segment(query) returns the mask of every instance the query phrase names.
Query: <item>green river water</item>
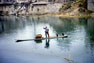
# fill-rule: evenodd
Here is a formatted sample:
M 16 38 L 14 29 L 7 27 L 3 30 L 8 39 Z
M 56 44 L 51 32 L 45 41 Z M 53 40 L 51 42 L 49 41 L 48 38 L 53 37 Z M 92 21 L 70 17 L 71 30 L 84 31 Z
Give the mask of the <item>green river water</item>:
M 46 16 L 17 16 L 0 16 L 0 63 L 94 63 L 94 18 L 84 19 L 86 18 L 66 18 Z M 66 38 L 57 38 L 48 40 L 36 41 L 30 41 L 16 42 L 17 39 L 30 39 L 34 38 L 36 34 L 42 34 L 43 37 L 45 37 L 45 35 L 43 27 L 45 27 L 46 25 L 49 29 L 49 32 L 50 36 L 56 36 L 56 34 L 57 34 L 61 35 L 62 31 L 65 35 L 66 34 L 69 36 Z

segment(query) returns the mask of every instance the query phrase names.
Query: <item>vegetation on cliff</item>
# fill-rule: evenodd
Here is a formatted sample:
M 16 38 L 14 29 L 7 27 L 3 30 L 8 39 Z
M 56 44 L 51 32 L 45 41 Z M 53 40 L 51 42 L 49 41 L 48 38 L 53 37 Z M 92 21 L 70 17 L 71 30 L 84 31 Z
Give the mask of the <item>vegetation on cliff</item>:
M 87 16 L 89 16 L 94 12 L 87 9 L 87 0 L 76 0 L 72 2 L 68 2 L 67 4 L 64 4 L 60 10 L 61 13 L 65 15 L 76 16 L 84 16 L 82 15 Z

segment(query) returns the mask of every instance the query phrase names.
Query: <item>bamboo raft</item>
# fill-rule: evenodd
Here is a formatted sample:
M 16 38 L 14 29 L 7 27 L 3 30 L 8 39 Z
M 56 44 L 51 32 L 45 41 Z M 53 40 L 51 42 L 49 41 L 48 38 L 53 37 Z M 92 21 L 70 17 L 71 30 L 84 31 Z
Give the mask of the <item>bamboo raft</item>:
M 69 36 L 65 35 L 61 35 L 61 36 L 56 37 L 58 36 L 54 36 L 47 38 L 41 37 L 43 38 L 39 38 L 35 39 L 37 38 L 31 39 L 22 39 L 16 40 L 16 42 L 27 41 L 36 40 L 34 41 L 38 40 L 42 40 L 49 39 L 60 38 L 67 38 Z

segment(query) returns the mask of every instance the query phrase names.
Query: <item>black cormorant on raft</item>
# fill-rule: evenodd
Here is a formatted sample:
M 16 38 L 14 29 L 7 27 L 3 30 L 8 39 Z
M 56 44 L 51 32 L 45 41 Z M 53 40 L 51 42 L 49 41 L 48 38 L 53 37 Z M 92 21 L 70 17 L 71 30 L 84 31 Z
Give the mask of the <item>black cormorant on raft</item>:
M 41 36 L 43 35 L 39 34 L 37 35 L 36 36 L 34 39 L 22 39 L 16 40 L 16 42 L 27 41 L 36 40 L 34 41 L 39 40 L 43 40 L 48 39 L 61 38 L 67 38 L 68 36 L 67 35 L 63 35 L 63 34 L 59 36 L 57 33 L 56 36 L 50 36 L 49 38 L 45 38 Z

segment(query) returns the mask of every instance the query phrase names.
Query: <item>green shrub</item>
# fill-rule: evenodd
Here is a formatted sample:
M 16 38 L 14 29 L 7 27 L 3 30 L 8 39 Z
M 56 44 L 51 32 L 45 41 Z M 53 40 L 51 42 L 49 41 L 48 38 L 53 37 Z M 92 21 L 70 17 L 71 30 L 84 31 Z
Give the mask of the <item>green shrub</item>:
M 67 10 L 69 7 L 70 9 L 73 2 L 68 2 L 67 5 Z
M 94 11 L 88 10 L 86 11 L 89 13 L 93 13 Z
M 59 12 L 62 12 L 62 8 L 61 9 L 60 7 Z

